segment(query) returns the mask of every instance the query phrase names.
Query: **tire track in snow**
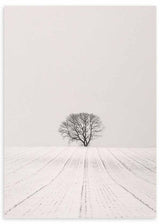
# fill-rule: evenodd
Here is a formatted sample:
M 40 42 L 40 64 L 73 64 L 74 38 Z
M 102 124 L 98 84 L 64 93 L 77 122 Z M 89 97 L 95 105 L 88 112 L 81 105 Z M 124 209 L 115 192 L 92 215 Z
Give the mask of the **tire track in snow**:
M 72 148 L 68 148 L 67 153 L 65 152 L 54 161 L 54 159 L 58 151 L 58 149 L 53 153 L 43 159 L 26 167 L 14 175 L 6 177 L 12 183 L 21 178 L 28 178 L 27 181 L 22 184 L 17 185 L 6 191 L 5 205 L 7 205 L 5 210 L 8 215 L 7 218 L 93 218 L 150 218 L 155 216 L 155 210 L 153 211 L 155 204 L 154 196 L 155 192 L 154 186 L 138 180 L 135 175 L 130 175 L 129 171 L 125 166 L 138 175 L 144 175 L 150 182 L 154 178 L 154 174 L 136 162 L 122 154 L 120 148 L 115 151 L 109 150 L 105 148 L 99 148 L 99 154 L 97 148 L 87 147 L 88 152 L 85 159 L 86 150 L 79 149 L 78 154 L 74 147 L 75 152 L 71 160 L 70 158 L 73 152 Z M 134 149 L 135 157 L 142 163 L 147 166 L 152 168 L 152 164 L 146 162 L 146 158 L 143 154 L 143 151 L 139 152 L 139 149 Z M 28 157 L 28 153 L 23 150 L 24 155 L 21 156 L 32 159 L 35 158 L 36 154 L 31 152 L 31 155 Z M 47 152 L 45 148 L 38 153 L 39 157 L 43 152 Z M 16 159 L 16 154 L 12 151 L 10 155 Z M 58 174 L 67 161 L 67 163 L 60 175 Z M 133 153 L 128 151 L 125 153 L 132 157 Z M 32 174 L 35 176 L 29 179 L 28 174 Z M 111 154 L 113 153 L 120 161 L 119 161 Z M 14 164 L 17 166 L 22 164 Z M 55 181 L 51 181 L 56 177 Z M 13 170 L 15 167 L 13 163 Z M 38 172 L 37 175 L 33 174 Z M 149 210 L 148 205 L 151 207 Z
M 86 203 L 86 165 L 87 153 L 87 149 L 86 149 L 84 161 L 83 172 L 83 181 L 81 191 L 81 200 L 80 204 L 79 217 L 80 219 L 82 216 L 83 206 L 84 206 L 84 210 L 86 215 L 87 206 Z M 84 201 L 84 205 L 83 205 L 83 201 Z M 84 197 L 85 199 L 83 199 Z
M 146 148 L 142 148 L 138 153 L 136 150 L 136 154 L 134 148 L 131 152 L 131 149 L 127 149 L 127 152 L 125 148 L 125 152 L 131 154 L 132 152 L 132 155 L 137 157 L 137 155 L 140 159 L 142 155 L 142 153 L 140 153 L 142 149 L 142 151 L 144 156 L 145 156 L 145 161 L 147 162 L 151 162 L 149 163 L 155 164 L 155 159 L 151 159 L 150 156 L 153 155 L 153 151 L 151 152 L 150 152 L 147 150 L 146 152 Z M 155 148 L 151 149 L 155 151 Z M 123 151 L 121 148 L 120 151 L 122 150 Z
M 32 214 L 37 214 L 37 211 L 39 215 L 36 215 L 36 217 L 53 217 L 52 214 L 54 214 L 54 217 L 58 218 L 59 217 L 64 218 L 69 217 L 70 214 L 75 214 L 79 211 L 78 204 L 79 201 L 77 201 L 79 197 L 74 197 L 74 195 L 80 195 L 80 194 L 82 179 L 83 178 L 79 179 L 81 173 L 81 177 L 83 177 L 82 174 L 82 170 L 84 158 L 85 153 L 84 155 L 80 149 L 78 152 L 74 153 L 74 156 L 68 164 L 64 171 L 52 184 L 52 185 L 39 195 L 40 201 L 38 200 L 32 199 L 34 203 L 34 201 L 36 201 L 35 205 L 31 206 L 32 207 L 31 208 L 25 211 L 22 216 L 23 218 L 28 217 Z M 79 191 L 77 191 L 77 186 L 79 189 Z M 74 211 L 76 212 L 70 212 L 70 210 Z M 30 202 L 30 206 L 33 203 L 31 202 Z M 73 194 L 75 190 L 76 194 Z M 75 209 L 77 206 L 77 210 Z M 26 208 L 26 206 L 23 207 Z M 23 208 L 20 209 L 23 210 Z M 18 213 L 18 211 L 15 212 Z
M 72 172 L 72 174 L 70 174 L 70 171 L 67 171 L 67 174 L 68 178 L 64 178 L 63 176 L 63 179 L 67 179 L 67 182 L 68 182 L 69 179 L 71 182 L 67 183 L 64 181 L 64 185 L 65 191 L 61 191 L 63 192 L 63 196 L 62 194 L 60 201 L 59 199 L 59 197 L 55 204 L 57 206 L 52 206 L 55 207 L 54 212 L 55 215 L 56 213 L 63 203 L 65 204 L 67 204 L 63 201 L 69 199 L 69 202 L 71 202 L 72 198 L 72 193 L 74 189 L 74 186 L 76 186 L 76 183 L 74 182 L 78 181 L 79 176 L 78 175 L 79 170 L 81 162 L 81 161 L 80 157 L 78 160 L 74 161 L 75 160 L 71 161 L 70 162 L 69 168 L 73 167 L 74 168 Z M 65 211 L 71 210 L 72 206 L 75 206 L 72 204 L 74 203 L 69 203 L 70 206 L 65 205 L 67 206 L 66 207 Z M 72 186 L 72 190 L 71 188 L 70 186 Z M 69 196 L 70 194 L 70 198 Z
M 9 147 L 11 148 L 5 148 L 5 152 L 3 153 L 5 153 L 4 157 L 5 163 L 10 164 L 8 165 L 13 165 L 14 164 L 20 160 L 20 161 L 23 160 L 24 160 L 23 155 L 24 155 L 24 151 L 23 150 L 25 149 L 21 150 L 21 152 L 14 154 L 14 158 L 13 159 L 10 155 L 8 159 L 8 153 L 10 150 L 14 150 L 14 147 Z
M 107 151 L 110 152 L 111 155 L 125 168 L 131 173 L 133 174 L 131 175 L 134 175 L 141 180 L 142 180 L 153 185 L 156 185 L 154 183 L 149 181 L 142 177 L 138 175 L 134 172 L 123 162 L 121 160 L 116 157 L 118 156 L 115 156 L 115 154 L 109 150 Z
M 48 152 L 45 153 L 40 156 L 39 156 L 32 160 L 28 162 L 23 165 L 22 165 L 11 172 L 8 173 L 8 175 L 11 174 L 13 174 L 22 169 L 25 167 L 25 168 L 29 165 L 36 161 L 37 161 L 41 158 L 42 158 L 46 155 L 50 153 Z
M 29 178 L 36 175 L 41 171 L 47 167 L 48 165 L 52 163 L 52 165 L 55 164 L 51 162 L 53 162 L 57 159 L 59 155 L 63 153 L 65 150 L 60 151 L 62 152 L 56 153 L 58 154 L 53 157 L 55 158 L 53 158 L 46 163 L 45 165 L 40 168 L 35 172 L 28 176 L 28 178 Z M 16 182 L 15 181 L 15 185 L 16 185 L 25 181 L 27 181 L 27 178 L 23 179 L 22 179 Z M 9 186 L 6 186 L 7 189 Z
M 5 216 L 6 215 L 14 209 L 23 203 L 27 200 L 29 199 L 42 190 L 48 186 L 54 181 L 55 181 L 56 178 L 62 173 L 65 168 L 67 164 L 71 159 L 73 155 L 75 152 L 72 153 L 72 154 L 67 160 L 60 171 L 59 172 L 54 178 L 50 180 L 50 182 L 44 185 L 29 195 L 22 200 L 17 203 L 5 212 Z
M 89 188 L 88 171 L 88 149 L 87 147 L 85 154 L 83 170 L 83 181 L 81 191 L 80 210 L 79 208 L 79 218 L 86 218 L 88 214 L 89 211 L 91 211 L 91 206 L 89 194 Z
M 112 185 L 109 180 L 109 184 L 108 182 L 108 178 L 107 178 L 103 175 L 104 173 L 104 167 L 98 155 L 98 153 L 96 153 L 97 157 L 96 162 L 99 172 L 98 176 L 100 176 L 101 182 L 100 180 L 95 181 L 99 183 L 99 191 L 97 188 L 98 199 L 102 198 L 101 199 L 99 205 L 101 207 L 105 209 L 105 218 L 106 216 L 109 218 L 123 218 L 127 213 L 127 215 L 131 213 L 131 210 L 128 210 L 127 206 L 126 208 L 126 205 L 123 200 L 118 197 L 117 196 L 110 186 L 110 184 Z M 109 179 L 114 183 L 114 182 L 110 177 L 108 174 Z M 124 209 L 125 213 L 121 211 L 123 211 Z M 120 208 L 122 209 L 119 209 Z
M 136 160 L 138 159 L 133 158 L 134 156 L 133 157 L 125 154 L 125 153 L 121 151 L 122 153 L 123 154 L 127 157 L 134 161 L 138 163 L 142 166 L 148 170 L 153 173 L 154 173 L 156 172 L 146 166 L 142 163 L 138 161 Z
M 134 193 L 130 191 L 124 186 L 116 181 L 112 176 L 108 170 L 103 159 L 102 158 L 100 154 L 99 149 L 97 149 L 97 152 L 102 163 L 105 170 L 112 180 L 118 185 L 131 195 L 137 200 L 147 207 L 155 213 L 157 211 L 154 209 L 149 205 L 141 199 L 134 194 Z
M 17 184 L 20 184 L 27 181 L 28 179 L 34 176 L 38 173 L 44 168 L 48 165 L 53 161 L 56 160 L 56 159 L 61 153 L 65 151 L 65 149 L 63 150 L 57 154 L 56 154 L 54 158 L 53 158 L 49 161 L 44 166 L 40 168 L 35 172 L 27 176 L 27 178 L 25 175 L 25 178 L 22 178 L 18 180 L 15 181 L 17 182 L 9 183 L 5 186 L 6 191 L 7 190 L 8 190 L 12 187 L 13 183 L 15 187 Z M 43 156 L 48 155 L 49 152 L 48 152 L 43 155 L 39 157 L 41 158 Z M 37 158 L 36 159 L 37 161 Z

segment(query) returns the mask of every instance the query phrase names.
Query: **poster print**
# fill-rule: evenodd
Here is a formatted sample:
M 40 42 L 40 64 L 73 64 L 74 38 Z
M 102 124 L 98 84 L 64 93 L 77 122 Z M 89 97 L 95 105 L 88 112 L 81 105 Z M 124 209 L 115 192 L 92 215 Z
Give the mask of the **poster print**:
M 4 150 L 4 218 L 11 218 L 154 218 L 156 214 L 156 91 L 156 55 L 155 51 L 156 7 L 117 6 L 113 7 L 105 6 L 52 6 L 30 7 L 15 6 L 4 8 L 4 127 L 5 131 Z

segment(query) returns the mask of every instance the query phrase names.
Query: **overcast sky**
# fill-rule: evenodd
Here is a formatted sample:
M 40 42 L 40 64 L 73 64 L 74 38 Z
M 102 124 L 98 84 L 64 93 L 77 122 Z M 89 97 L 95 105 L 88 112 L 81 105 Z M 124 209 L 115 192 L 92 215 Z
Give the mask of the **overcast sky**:
M 155 30 L 155 7 L 68 7 L 6 7 L 4 10 L 4 50 L 5 62 L 4 66 L 5 80 L 4 90 L 5 104 L 5 144 L 9 146 L 60 146 L 67 145 L 67 141 L 63 140 L 58 132 L 59 125 L 69 113 L 82 112 L 94 113 L 99 115 L 105 127 L 102 137 L 92 143 L 93 146 L 122 147 L 155 147 L 155 129 L 156 121 L 155 110 L 156 99 L 155 95 L 156 89 L 155 77 L 156 79 Z

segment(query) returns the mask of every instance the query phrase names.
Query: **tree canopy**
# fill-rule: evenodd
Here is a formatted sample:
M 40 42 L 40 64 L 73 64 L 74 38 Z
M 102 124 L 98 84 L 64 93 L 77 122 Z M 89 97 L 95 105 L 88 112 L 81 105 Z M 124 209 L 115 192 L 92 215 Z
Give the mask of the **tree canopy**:
M 103 127 L 102 123 L 100 119 L 97 115 L 86 113 L 78 113 L 74 114 L 71 114 L 67 117 L 65 121 L 62 122 L 60 126 L 59 131 L 64 138 L 68 138 L 68 140 L 72 142 L 74 141 L 81 142 L 85 147 L 88 146 L 91 141 L 97 137 L 101 136 L 100 133 L 102 132 L 103 128 Z

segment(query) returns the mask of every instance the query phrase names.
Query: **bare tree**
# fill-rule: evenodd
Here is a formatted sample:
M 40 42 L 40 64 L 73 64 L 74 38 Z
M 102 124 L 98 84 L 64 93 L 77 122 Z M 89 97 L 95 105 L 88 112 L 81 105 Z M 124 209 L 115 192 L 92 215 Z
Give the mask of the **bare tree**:
M 92 140 L 99 136 L 103 129 L 103 127 L 102 123 L 100 119 L 97 115 L 85 113 L 80 113 L 76 114 L 70 114 L 66 119 L 66 121 L 62 122 L 60 126 L 59 131 L 64 138 L 68 138 L 72 143 L 74 141 L 81 142 L 86 148 Z

